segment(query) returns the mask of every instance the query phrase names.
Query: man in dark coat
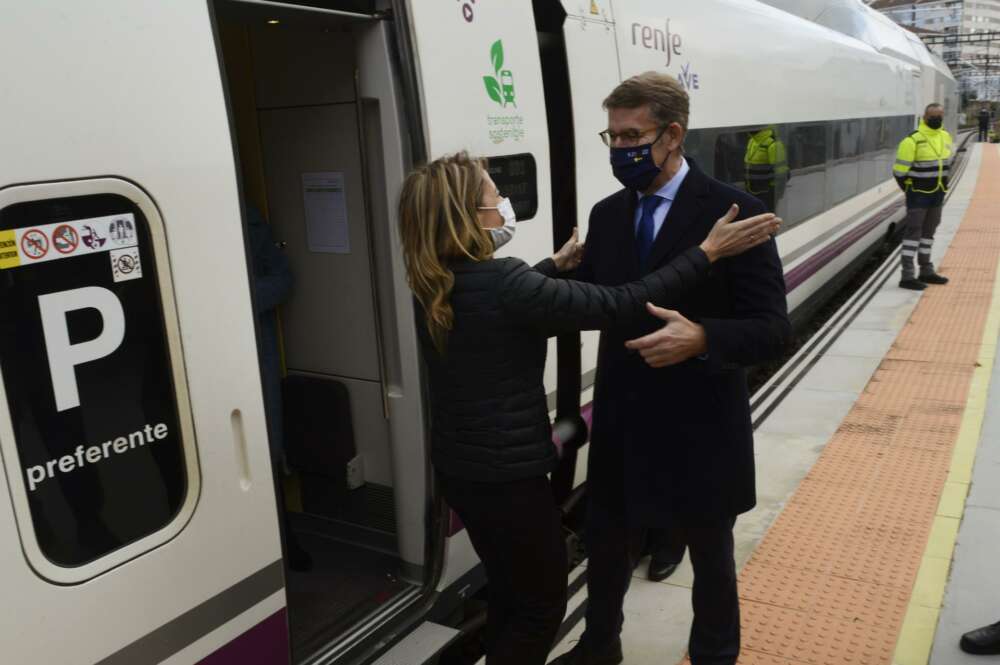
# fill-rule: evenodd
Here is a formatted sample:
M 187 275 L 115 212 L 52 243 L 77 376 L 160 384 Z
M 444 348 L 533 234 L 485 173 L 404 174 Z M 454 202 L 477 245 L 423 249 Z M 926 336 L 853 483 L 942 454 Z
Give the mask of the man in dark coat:
M 985 142 L 989 140 L 989 130 L 991 118 L 991 114 L 988 108 L 984 106 L 980 110 L 978 114 L 978 125 L 979 131 L 978 140 L 981 142 Z
M 623 662 L 620 635 L 624 619 L 622 610 L 632 571 L 649 529 L 667 529 L 688 546 L 695 574 L 693 593 L 694 618 L 688 650 L 694 665 L 734 665 L 740 644 L 733 529 L 737 516 L 755 506 L 754 452 L 745 368 L 778 356 L 790 337 L 782 266 L 773 240 L 737 257 L 717 263 L 708 282 L 684 301 L 676 312 L 650 306 L 649 322 L 629 330 L 603 333 L 600 341 L 588 477 L 588 600 L 585 635 L 574 649 L 554 662 L 560 665 L 614 665 Z M 651 72 L 623 81 L 604 102 L 610 124 L 602 136 L 610 148 L 613 171 L 626 188 L 597 203 L 591 213 L 585 256 L 577 279 L 615 286 L 646 274 L 703 240 L 712 226 L 735 203 L 742 218 L 766 212 L 758 200 L 708 176 L 682 154 L 689 113 L 688 95 L 672 76 Z

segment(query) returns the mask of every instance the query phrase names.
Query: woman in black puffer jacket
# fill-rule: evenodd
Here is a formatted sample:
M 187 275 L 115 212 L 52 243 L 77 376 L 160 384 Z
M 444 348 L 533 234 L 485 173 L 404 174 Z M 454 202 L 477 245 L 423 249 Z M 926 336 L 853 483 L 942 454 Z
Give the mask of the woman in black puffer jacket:
M 667 307 L 707 276 L 712 261 L 734 255 L 766 241 L 781 221 L 767 214 L 734 224 L 735 208 L 715 226 L 704 242 L 639 281 L 613 288 L 557 279 L 557 273 L 577 267 L 583 252 L 575 236 L 558 253 L 533 268 L 515 258 L 493 259 L 494 249 L 513 234 L 513 212 L 484 169 L 484 164 L 462 153 L 419 168 L 406 179 L 400 199 L 400 228 L 409 282 L 418 302 L 420 338 L 430 378 L 432 457 L 437 483 L 449 505 L 459 514 L 485 567 L 489 583 L 487 665 L 543 665 L 565 612 L 567 569 L 560 517 L 546 476 L 558 462 L 550 428 L 543 377 L 548 337 L 566 331 L 613 328 L 647 316 L 646 302 Z

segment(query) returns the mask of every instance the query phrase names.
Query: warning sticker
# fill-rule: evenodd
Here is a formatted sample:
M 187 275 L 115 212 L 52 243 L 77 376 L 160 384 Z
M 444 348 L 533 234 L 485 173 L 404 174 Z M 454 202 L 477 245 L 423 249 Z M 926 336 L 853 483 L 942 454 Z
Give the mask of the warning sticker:
M 113 243 L 119 247 L 123 247 L 135 245 L 135 239 L 136 235 L 134 222 L 130 214 L 126 217 L 120 217 L 112 221 L 109 225 L 108 232 Z
M 20 245 L 22 253 L 27 259 L 34 260 L 40 260 L 44 258 L 48 251 L 48 238 L 43 232 L 37 229 L 31 229 L 23 233 L 20 238 Z
M 114 281 L 119 282 L 142 278 L 142 270 L 138 247 L 132 247 L 124 249 L 110 251 L 111 263 Z
M 12 230 L 8 231 L 0 231 L 0 270 L 7 268 L 12 268 L 20 265 L 19 253 L 17 247 L 17 241 L 15 232 Z
M 36 263 L 69 258 L 86 254 L 107 252 L 115 248 L 137 248 L 137 237 L 134 214 L 128 213 L 18 229 L 0 231 L 0 270 L 21 267 Z
M 55 249 L 62 254 L 71 254 L 78 248 L 80 241 L 80 234 L 71 226 L 66 224 L 62 224 L 53 231 L 52 238 Z

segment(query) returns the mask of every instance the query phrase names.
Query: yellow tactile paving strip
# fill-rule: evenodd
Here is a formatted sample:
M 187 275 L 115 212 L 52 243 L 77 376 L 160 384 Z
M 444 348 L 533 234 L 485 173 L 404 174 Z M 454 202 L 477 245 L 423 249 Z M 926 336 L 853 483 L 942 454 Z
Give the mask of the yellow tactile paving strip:
M 1000 154 L 993 145 L 985 148 L 974 197 L 939 269 L 953 280 L 949 286 L 929 288 L 857 402 L 740 574 L 743 639 L 742 665 L 926 665 L 971 473 L 1000 320 L 1000 289 L 996 289 L 1000 250 Z

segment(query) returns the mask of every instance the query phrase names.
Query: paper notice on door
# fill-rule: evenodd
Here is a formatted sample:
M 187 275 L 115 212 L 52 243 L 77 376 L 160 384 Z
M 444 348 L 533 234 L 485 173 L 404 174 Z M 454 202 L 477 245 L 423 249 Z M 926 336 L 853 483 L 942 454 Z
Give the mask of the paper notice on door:
M 302 181 L 307 232 L 308 247 L 311 252 L 350 254 L 350 243 L 344 174 L 340 172 L 315 172 L 302 174 Z

